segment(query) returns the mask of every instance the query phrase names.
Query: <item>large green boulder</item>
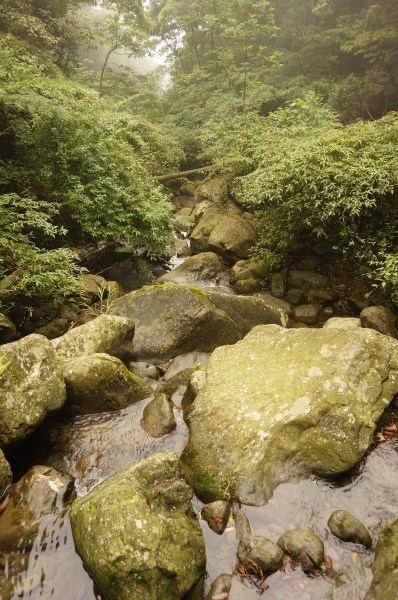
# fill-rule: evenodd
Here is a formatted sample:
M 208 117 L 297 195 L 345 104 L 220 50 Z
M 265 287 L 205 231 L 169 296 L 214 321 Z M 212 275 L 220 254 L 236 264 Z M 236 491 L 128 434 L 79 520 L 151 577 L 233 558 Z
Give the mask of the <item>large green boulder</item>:
M 163 452 L 123 469 L 96 487 L 86 496 L 73 504 L 71 514 L 72 529 L 76 547 L 86 566 L 109 600 L 177 600 L 185 597 L 205 572 L 206 565 L 205 546 L 200 527 L 191 506 L 192 491 L 185 482 L 177 456 L 170 452 Z
M 50 341 L 39 335 L 30 335 L 19 341 L 1 346 L 0 357 L 4 370 L 0 369 L 0 447 L 7 448 L 25 439 L 43 420 L 49 413 L 59 410 L 64 404 L 66 397 L 66 392 L 62 372 Z
M 249 253 L 251 249 L 255 244 L 257 240 L 257 234 L 255 229 L 249 220 L 226 217 L 220 221 L 211 233 L 208 240 L 209 248 L 226 259 L 236 262 L 249 257 Z
M 192 285 L 199 288 L 205 288 L 216 287 L 228 293 L 233 293 L 230 283 L 230 275 L 228 265 L 216 254 L 212 252 L 204 252 L 190 257 L 182 264 L 172 271 L 164 275 L 156 281 L 159 283 L 173 283 L 183 285 Z
M 59 360 L 64 360 L 77 357 L 88 356 L 98 353 L 106 353 L 112 355 L 117 352 L 122 345 L 127 340 L 132 340 L 134 333 L 134 323 L 129 319 L 111 315 L 104 314 L 81 326 L 71 330 L 61 337 L 55 339 L 51 342 Z
M 372 565 L 373 579 L 371 587 L 364 600 L 398 600 L 398 519 L 390 525 L 384 529 L 376 545 L 376 554 L 374 562 Z
M 209 238 L 213 231 L 222 220 L 227 217 L 239 220 L 244 210 L 232 201 L 227 201 L 224 205 L 219 202 L 210 205 L 204 212 L 197 225 L 190 236 L 191 250 L 194 254 L 210 251 Z
M 369 329 L 336 330 L 314 329 L 286 329 L 273 325 L 255 327 L 244 340 L 231 347 L 218 348 L 213 354 L 207 367 L 207 384 L 197 397 L 188 415 L 190 438 L 182 459 L 187 479 L 203 502 L 231 498 L 250 505 L 261 505 L 266 503 L 279 483 L 298 480 L 311 474 L 323 477 L 331 477 L 347 471 L 362 458 L 372 441 L 378 420 L 398 390 L 398 342 Z
M 153 389 L 141 379 L 129 371 L 119 359 L 103 353 L 85 357 L 81 357 L 64 361 L 62 365 L 67 391 L 67 400 L 65 406 L 71 414 L 76 415 L 89 414 L 120 410 L 153 395 Z
M 132 347 L 132 355 L 134 360 L 141 360 L 162 363 L 179 355 L 195 351 L 204 352 L 211 352 L 220 345 L 233 344 L 241 338 L 240 334 L 233 320 L 223 311 L 218 309 L 209 299 L 205 292 L 193 287 L 187 287 L 171 285 L 148 286 L 127 295 L 115 301 L 113 314 L 134 320 L 136 327 L 136 331 Z

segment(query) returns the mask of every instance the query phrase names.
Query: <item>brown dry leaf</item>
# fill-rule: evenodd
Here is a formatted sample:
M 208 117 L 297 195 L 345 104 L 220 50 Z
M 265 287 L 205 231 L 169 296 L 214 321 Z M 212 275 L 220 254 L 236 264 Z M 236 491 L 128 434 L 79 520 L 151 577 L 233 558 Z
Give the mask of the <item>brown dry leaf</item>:
M 218 523 L 222 523 L 224 522 L 224 518 L 220 516 L 214 515 L 216 516 L 212 516 L 211 519 Z
M 310 543 L 312 543 L 312 540 L 308 538 L 306 538 L 304 539 Z
M 289 575 L 287 576 L 286 576 L 282 579 L 286 580 L 291 578 L 291 576 Z
M 37 482 L 46 481 L 50 479 L 50 476 L 49 476 L 42 474 L 38 476 L 35 480 L 35 482 Z
M 301 582 L 297 582 L 297 584 L 301 589 L 305 589 L 305 584 Z
M 229 594 L 227 593 L 222 593 L 215 596 L 214 597 L 213 595 L 212 600 L 228 600 L 229 596 Z

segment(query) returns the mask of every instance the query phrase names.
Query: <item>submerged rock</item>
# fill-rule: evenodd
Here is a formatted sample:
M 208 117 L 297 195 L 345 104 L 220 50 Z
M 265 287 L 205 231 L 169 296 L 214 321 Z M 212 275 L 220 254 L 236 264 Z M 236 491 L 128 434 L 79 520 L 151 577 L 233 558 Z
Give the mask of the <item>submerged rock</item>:
M 361 312 L 360 317 L 362 327 L 366 328 L 370 328 L 375 330 L 382 334 L 397 340 L 397 332 L 394 325 L 394 317 L 390 311 L 386 308 L 381 306 L 374 306 L 372 307 L 366 308 Z
M 207 600 L 212 600 L 213 598 L 222 594 L 228 594 L 231 588 L 232 584 L 232 575 L 226 574 L 224 573 L 217 577 L 212 584 L 209 592 L 207 596 Z
M 377 543 L 375 559 L 372 565 L 373 579 L 371 587 L 364 600 L 396 600 L 398 587 L 398 519 L 383 531 Z
M 153 390 L 142 379 L 130 372 L 120 360 L 106 354 L 95 354 L 88 357 L 80 357 L 65 361 L 62 364 L 67 393 L 66 407 L 76 415 L 81 415 L 120 410 L 136 402 L 152 396 Z
M 44 419 L 48 414 L 60 409 L 66 400 L 66 392 L 62 372 L 51 344 L 45 337 L 37 335 L 31 335 L 19 341 L 3 345 L 0 352 L 5 369 L 0 376 L 0 447 L 4 448 L 15 444 L 26 438 Z
M 226 528 L 228 524 L 231 511 L 229 502 L 225 501 L 216 501 L 206 505 L 202 509 L 202 517 L 207 523 L 212 530 L 219 535 L 222 535 Z
M 51 342 L 54 349 L 59 360 L 88 356 L 99 353 L 103 353 L 114 355 L 126 340 L 132 340 L 135 328 L 134 324 L 129 318 L 105 314 L 98 317 L 86 324 L 71 330 L 63 336 L 53 340 Z
M 173 411 L 173 404 L 165 394 L 160 393 L 156 395 L 154 399 L 145 407 L 141 424 L 142 428 L 152 437 L 157 438 L 162 437 L 172 432 L 176 429 L 176 422 Z
M 241 563 L 244 563 L 248 560 L 254 562 L 263 573 L 270 573 L 276 571 L 282 566 L 283 558 L 283 552 L 277 544 L 266 538 L 249 534 L 245 534 L 240 541 L 238 548 L 238 557 Z
M 316 535 L 311 532 L 300 529 L 292 529 L 279 538 L 278 545 L 281 549 L 289 553 L 297 563 L 301 565 L 304 571 L 320 570 L 319 569 L 324 559 L 324 545 L 321 539 Z
M 350 513 L 344 510 L 336 510 L 331 516 L 328 522 L 328 525 L 332 533 L 338 538 L 343 541 L 362 545 L 370 549 L 372 545 L 372 540 L 367 529 L 360 520 Z
M 279 483 L 298 480 L 311 474 L 328 477 L 343 473 L 353 467 L 363 456 L 371 443 L 379 418 L 398 391 L 398 342 L 368 329 L 336 330 L 314 329 L 286 329 L 273 325 L 255 327 L 244 340 L 231 347 L 221 347 L 214 352 L 208 365 L 206 386 L 198 395 L 188 417 L 191 438 L 182 458 L 187 479 L 203 502 L 232 497 L 245 504 L 262 505 L 266 503 Z
M 86 566 L 109 600 L 176 600 L 184 598 L 204 574 L 206 565 L 205 547 L 202 533 L 191 506 L 192 492 L 185 482 L 176 456 L 168 451 L 151 457 L 120 471 L 99 485 L 86 496 L 73 504 L 71 514 L 72 529 L 76 547 Z
M 241 508 L 235 512 L 234 516 L 236 532 L 236 538 L 241 540 L 245 534 L 250 534 L 252 533 L 250 524 L 243 510 Z
M 12 473 L 10 465 L 6 459 L 1 449 L 0 452 L 0 498 L 8 486 L 12 483 Z
M 115 301 L 114 306 L 114 314 L 133 319 L 136 326 L 136 331 L 132 348 L 132 353 L 135 360 L 146 360 L 160 364 L 179 355 L 195 351 L 202 352 L 211 352 L 220 345 L 233 344 L 241 338 L 234 321 L 223 311 L 218 309 L 209 299 L 208 295 L 204 291 L 191 287 L 183 287 L 176 285 L 161 285 L 159 286 L 145 287 L 140 290 L 131 293 Z
M 172 271 L 162 276 L 157 282 L 161 284 L 168 283 L 173 283 L 181 285 L 192 285 L 199 288 L 203 288 L 216 287 L 228 293 L 234 293 L 230 284 L 230 275 L 228 265 L 216 254 L 212 252 L 205 252 L 189 257 L 184 263 Z

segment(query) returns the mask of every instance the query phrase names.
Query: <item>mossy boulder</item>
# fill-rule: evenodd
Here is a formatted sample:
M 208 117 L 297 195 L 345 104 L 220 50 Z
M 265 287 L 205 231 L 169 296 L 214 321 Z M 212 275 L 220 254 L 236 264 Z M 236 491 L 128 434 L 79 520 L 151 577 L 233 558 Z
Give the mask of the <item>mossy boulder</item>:
M 376 552 L 375 559 L 372 565 L 373 579 L 371 587 L 364 600 L 397 600 L 398 596 L 398 519 L 382 531 L 376 546 Z
M 181 286 L 171 285 L 148 286 L 127 295 L 115 301 L 113 314 L 134 320 L 136 327 L 136 331 L 131 350 L 134 360 L 143 360 L 160 364 L 181 354 L 197 351 L 202 352 L 211 352 L 220 345 L 233 344 L 241 338 L 240 334 L 233 320 L 223 310 L 219 310 L 210 300 L 207 294 L 197 288 Z
M 394 324 L 395 320 L 394 316 L 386 307 L 380 306 L 373 306 L 364 309 L 361 313 L 360 316 L 362 327 L 373 329 L 384 335 L 397 339 L 397 331 Z
M 248 258 L 251 249 L 257 241 L 257 234 L 255 229 L 249 220 L 226 217 L 217 224 L 211 233 L 208 242 L 209 248 L 218 254 L 229 260 L 236 261 Z
M 5 369 L 0 375 L 0 447 L 7 448 L 25 439 L 44 419 L 49 413 L 59 410 L 63 405 L 66 399 L 66 391 L 61 369 L 50 341 L 44 337 L 33 334 L 19 341 L 1 346 L 0 356 Z
M 232 498 L 249 505 L 261 505 L 266 503 L 279 483 L 298 480 L 313 474 L 322 477 L 332 477 L 349 470 L 361 459 L 371 444 L 378 420 L 398 391 L 398 342 L 369 329 L 336 330 L 314 329 L 286 329 L 273 325 L 255 327 L 242 341 L 231 347 L 218 348 L 213 354 L 207 367 L 207 384 L 197 397 L 188 415 L 190 438 L 182 459 L 187 479 L 203 502 Z
M 344 510 L 336 510 L 331 516 L 328 521 L 328 525 L 331 531 L 336 537 L 345 542 L 349 542 L 362 545 L 370 549 L 372 545 L 372 540 L 368 531 L 364 524 L 352 514 Z
M 9 484 L 10 485 L 12 482 L 12 474 L 11 467 L 5 457 L 3 452 L 0 449 L 0 498 L 2 494 L 3 494 Z
M 191 235 L 191 251 L 196 254 L 210 251 L 209 240 L 211 233 L 224 218 L 228 218 L 239 219 L 243 213 L 243 209 L 234 202 L 232 201 L 227 201 L 225 204 L 217 203 L 212 204 L 206 208 L 197 225 Z
M 133 338 L 135 329 L 134 323 L 129 319 L 125 317 L 104 314 L 79 327 L 71 330 L 61 337 L 55 339 L 51 342 L 54 349 L 59 360 L 63 360 L 86 356 L 90 356 L 97 353 L 104 353 L 112 355 L 117 352 L 124 342 Z
M 201 530 L 191 507 L 192 491 L 185 482 L 177 456 L 169 452 L 163 452 L 123 469 L 96 487 L 85 497 L 74 502 L 71 513 L 72 530 L 76 547 L 86 566 L 109 600 L 176 600 L 184 598 L 204 574 L 206 566 L 205 546 Z
M 164 275 L 156 281 L 159 283 L 173 283 L 183 285 L 192 285 L 199 288 L 203 288 L 214 287 L 221 288 L 229 293 L 233 293 L 230 283 L 230 275 L 228 265 L 216 254 L 212 252 L 204 252 L 199 254 L 189 257 L 184 263 L 172 271 Z
M 86 357 L 81 357 L 64 361 L 62 365 L 67 393 L 67 399 L 65 407 L 72 414 L 90 414 L 120 410 L 153 395 L 153 389 L 136 375 L 130 372 L 120 360 L 107 354 L 102 353 Z
M 12 321 L 11 321 L 7 315 L 0 313 L 0 344 L 10 343 L 15 337 L 17 332 L 16 327 Z

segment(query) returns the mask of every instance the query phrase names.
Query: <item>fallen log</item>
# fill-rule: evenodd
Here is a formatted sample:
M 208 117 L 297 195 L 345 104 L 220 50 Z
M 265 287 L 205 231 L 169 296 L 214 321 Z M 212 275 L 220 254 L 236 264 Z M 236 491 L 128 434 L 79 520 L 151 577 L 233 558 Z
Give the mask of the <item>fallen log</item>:
M 158 182 L 162 182 L 180 178 L 186 177 L 197 174 L 203 172 L 210 171 L 217 168 L 215 164 L 211 166 L 209 166 L 178 173 L 169 174 L 165 175 L 157 176 L 155 178 Z

